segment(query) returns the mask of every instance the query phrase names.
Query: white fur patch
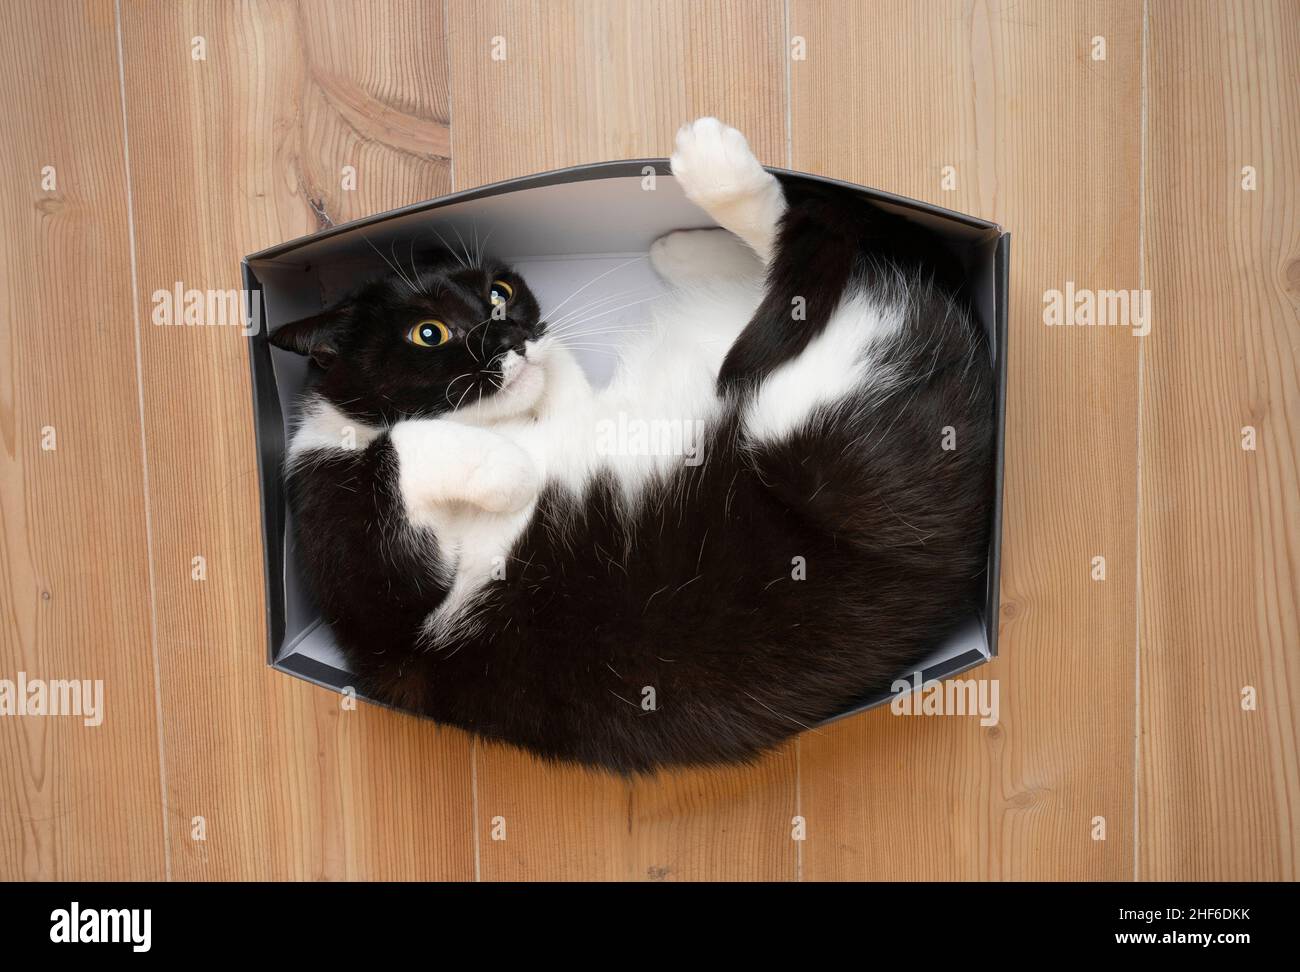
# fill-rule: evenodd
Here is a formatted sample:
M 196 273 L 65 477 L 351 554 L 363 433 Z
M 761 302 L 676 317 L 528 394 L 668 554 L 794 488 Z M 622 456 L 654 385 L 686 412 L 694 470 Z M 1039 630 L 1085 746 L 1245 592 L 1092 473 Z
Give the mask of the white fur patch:
M 291 466 L 300 461 L 306 454 L 322 450 L 331 451 L 343 451 L 362 450 L 368 447 L 383 430 L 360 421 L 345 414 L 323 397 L 313 394 L 303 404 L 300 420 L 292 435 L 288 452 L 288 461 Z
M 874 361 L 872 349 L 898 337 L 903 325 L 903 308 L 884 308 L 859 294 L 843 300 L 824 329 L 798 356 L 782 364 L 765 379 L 748 404 L 742 421 L 746 438 L 761 442 L 779 441 L 799 429 L 818 409 L 841 401 L 876 377 L 872 375 Z

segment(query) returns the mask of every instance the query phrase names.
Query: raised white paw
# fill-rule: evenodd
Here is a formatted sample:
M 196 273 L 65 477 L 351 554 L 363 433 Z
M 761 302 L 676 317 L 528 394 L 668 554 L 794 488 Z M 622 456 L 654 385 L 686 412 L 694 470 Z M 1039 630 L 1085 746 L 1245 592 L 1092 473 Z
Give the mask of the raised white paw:
M 713 279 L 740 279 L 753 277 L 761 272 L 761 265 L 754 252 L 732 233 L 721 229 L 702 229 L 671 232 L 656 240 L 650 248 L 650 259 L 654 268 L 666 282 L 682 284 Z
M 465 488 L 466 499 L 483 510 L 495 513 L 511 513 L 522 509 L 536 498 L 540 485 L 538 473 L 531 459 L 524 450 L 510 443 L 503 442 L 500 446 L 489 450 L 477 465 L 468 471 Z
M 422 516 L 432 513 L 449 504 L 466 503 L 490 512 L 507 513 L 522 509 L 535 498 L 540 487 L 540 476 L 528 453 L 506 438 L 490 431 L 440 419 L 414 419 L 396 423 L 389 433 L 398 461 L 398 484 L 409 516 Z
M 713 118 L 706 117 L 684 126 L 676 136 L 676 150 L 671 159 L 672 170 L 688 199 L 706 211 L 719 225 L 735 234 L 756 252 L 765 265 L 773 259 L 779 223 L 785 211 L 784 193 L 778 180 L 759 163 L 742 134 Z
M 688 198 L 707 211 L 719 206 L 724 206 L 743 198 L 762 194 L 776 179 L 761 166 L 742 133 L 712 117 L 704 117 L 681 127 L 676 136 L 675 151 L 671 158 L 672 171 Z

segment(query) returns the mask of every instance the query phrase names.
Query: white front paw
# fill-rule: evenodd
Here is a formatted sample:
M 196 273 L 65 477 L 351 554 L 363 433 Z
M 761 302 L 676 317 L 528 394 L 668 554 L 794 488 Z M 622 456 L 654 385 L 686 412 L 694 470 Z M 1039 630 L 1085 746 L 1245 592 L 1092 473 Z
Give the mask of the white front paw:
M 536 498 L 540 485 L 538 473 L 530 457 L 520 448 L 509 442 L 489 451 L 474 468 L 469 471 L 466 481 L 465 493 L 468 501 L 486 511 L 496 513 L 511 513 L 522 509 Z
M 681 127 L 676 136 L 675 151 L 671 158 L 672 171 L 689 199 L 706 210 L 729 204 L 746 197 L 760 195 L 775 181 L 754 155 L 742 133 L 712 117 L 704 117 Z
M 511 441 L 490 431 L 437 419 L 418 419 L 399 422 L 390 430 L 390 439 L 397 454 L 399 487 L 409 516 L 425 516 L 451 504 L 468 504 L 490 512 L 508 513 L 523 509 L 535 498 L 540 487 L 540 476 L 528 453 Z

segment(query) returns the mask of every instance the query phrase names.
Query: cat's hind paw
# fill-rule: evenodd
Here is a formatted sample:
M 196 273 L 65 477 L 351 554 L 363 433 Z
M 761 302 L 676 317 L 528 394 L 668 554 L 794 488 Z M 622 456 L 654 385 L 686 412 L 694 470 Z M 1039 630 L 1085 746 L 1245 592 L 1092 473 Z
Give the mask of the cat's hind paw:
M 706 211 L 720 226 L 733 232 L 756 251 L 765 263 L 771 257 L 778 225 L 785 208 L 784 196 L 780 184 L 758 161 L 743 134 L 712 117 L 704 117 L 684 126 L 677 133 L 674 153 L 671 158 L 672 171 L 688 199 Z
M 662 236 L 652 244 L 649 254 L 652 266 L 667 283 L 678 285 L 691 285 L 716 280 L 730 280 L 751 279 L 758 276 L 762 268 L 754 253 L 732 233 L 720 229 L 679 230 Z
M 725 125 L 716 118 L 704 117 L 681 127 L 676 136 L 675 151 L 671 158 L 672 171 L 689 199 L 706 210 L 760 193 L 774 180 L 754 155 L 744 135 L 736 129 Z

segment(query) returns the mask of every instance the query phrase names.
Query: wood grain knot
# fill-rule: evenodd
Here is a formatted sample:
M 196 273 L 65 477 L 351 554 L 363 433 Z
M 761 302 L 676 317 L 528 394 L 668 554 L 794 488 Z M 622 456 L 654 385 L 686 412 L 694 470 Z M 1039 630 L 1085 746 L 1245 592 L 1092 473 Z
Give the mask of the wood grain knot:
M 1286 264 L 1283 274 L 1287 290 L 1292 296 L 1300 297 L 1300 258 L 1293 258 Z
M 1046 791 L 1036 788 L 1019 791 L 1005 801 L 1006 808 L 1021 810 L 1028 809 L 1042 802 Z
M 325 99 L 345 122 L 363 139 L 376 141 L 411 155 L 430 160 L 450 160 L 450 127 L 446 120 L 418 117 L 382 102 L 348 77 L 315 70 L 312 77 Z

